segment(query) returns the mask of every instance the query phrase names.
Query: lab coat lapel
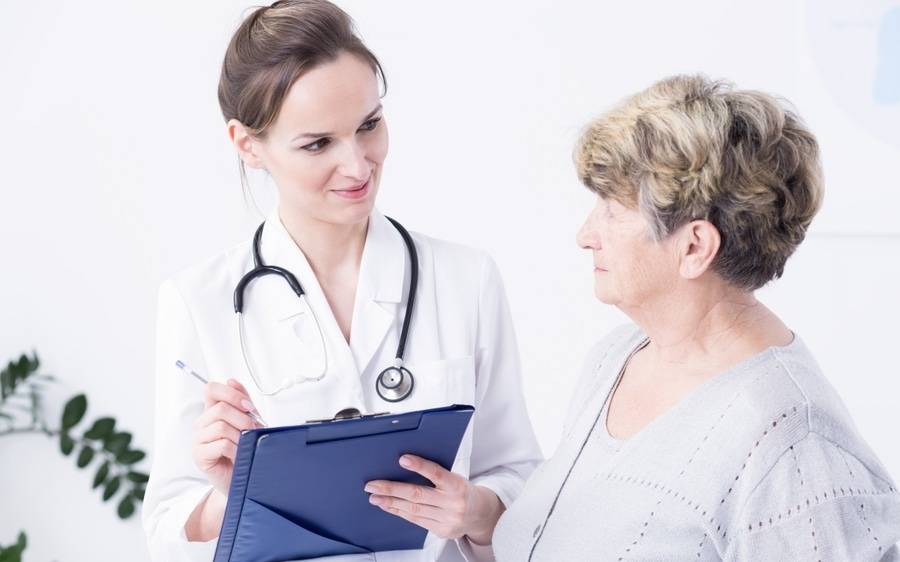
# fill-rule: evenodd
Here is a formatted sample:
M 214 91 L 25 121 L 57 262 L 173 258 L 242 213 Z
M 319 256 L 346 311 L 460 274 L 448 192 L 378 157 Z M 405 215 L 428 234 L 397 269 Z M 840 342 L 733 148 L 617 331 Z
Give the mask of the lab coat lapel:
M 351 329 L 350 346 L 359 372 L 363 373 L 378 353 L 392 327 L 397 326 L 393 332 L 399 333 L 399 327 L 402 323 L 402 305 L 405 286 L 407 251 L 402 238 L 394 226 L 376 209 L 370 216 L 366 241 L 360 267 L 357 292 Z M 389 353 L 392 358 L 395 351 L 393 347 Z
M 305 292 L 307 301 L 315 316 L 313 317 L 302 303 L 283 281 L 280 291 L 263 291 L 263 298 L 270 300 L 265 305 L 285 316 L 303 314 L 307 316 L 303 321 L 309 323 L 309 330 L 302 330 L 303 336 L 313 338 L 312 345 L 316 344 L 315 338 L 319 338 L 318 329 L 323 330 L 327 352 L 328 371 L 346 375 L 347 370 L 353 368 L 353 359 L 328 302 L 311 266 L 302 251 L 293 240 L 281 221 L 277 209 L 267 219 L 262 238 L 262 257 L 267 264 L 280 266 L 292 272 L 300 282 Z M 317 322 L 319 329 L 313 328 Z

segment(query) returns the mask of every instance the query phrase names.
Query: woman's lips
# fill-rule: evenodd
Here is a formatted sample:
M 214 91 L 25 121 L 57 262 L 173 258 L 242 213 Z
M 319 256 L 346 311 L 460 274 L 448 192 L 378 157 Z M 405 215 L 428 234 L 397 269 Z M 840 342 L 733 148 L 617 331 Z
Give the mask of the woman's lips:
M 354 200 L 363 198 L 368 194 L 371 178 L 369 178 L 366 182 L 359 187 L 355 188 L 339 190 L 333 190 L 333 193 L 341 197 Z

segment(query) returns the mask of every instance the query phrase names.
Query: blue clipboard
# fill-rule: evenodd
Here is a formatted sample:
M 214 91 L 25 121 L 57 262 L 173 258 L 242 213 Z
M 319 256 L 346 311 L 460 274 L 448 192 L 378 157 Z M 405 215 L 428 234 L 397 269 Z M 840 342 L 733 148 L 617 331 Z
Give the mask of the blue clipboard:
M 241 434 L 223 522 L 213 562 L 277 562 L 346 554 L 363 554 L 380 551 L 422 549 L 427 531 L 370 504 L 364 488 L 366 482 L 378 479 L 430 485 L 426 479 L 399 466 L 398 459 L 408 452 L 431 460 L 450 470 L 474 410 L 472 406 L 455 405 L 442 408 L 291 426 L 247 430 Z

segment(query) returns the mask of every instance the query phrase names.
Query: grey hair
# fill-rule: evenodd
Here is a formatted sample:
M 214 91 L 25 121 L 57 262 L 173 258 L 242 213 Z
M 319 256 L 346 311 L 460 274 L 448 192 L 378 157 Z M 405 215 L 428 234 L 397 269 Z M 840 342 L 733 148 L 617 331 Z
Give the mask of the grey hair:
M 578 143 L 574 155 L 578 175 L 584 185 L 602 197 L 611 198 L 642 213 L 648 221 L 652 240 L 661 241 L 686 223 L 699 219 L 710 221 L 719 231 L 722 242 L 711 268 L 733 285 L 752 291 L 781 276 L 787 260 L 804 238 L 807 229 L 821 206 L 824 192 L 817 140 L 794 112 L 774 97 L 763 92 L 735 89 L 731 84 L 696 75 L 670 77 L 633 96 L 589 124 Z

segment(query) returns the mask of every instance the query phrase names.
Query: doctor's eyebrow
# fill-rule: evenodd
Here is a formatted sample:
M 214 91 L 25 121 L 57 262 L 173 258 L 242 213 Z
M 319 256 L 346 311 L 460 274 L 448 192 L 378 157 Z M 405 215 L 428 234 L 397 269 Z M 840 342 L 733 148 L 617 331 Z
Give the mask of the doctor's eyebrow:
M 297 135 L 291 139 L 291 142 L 301 138 L 318 138 L 327 137 L 334 134 L 330 132 L 312 132 L 310 133 L 302 133 Z M 377 113 L 384 107 L 379 103 L 377 107 L 370 112 L 362 121 L 361 124 L 363 124 L 368 121 Z

